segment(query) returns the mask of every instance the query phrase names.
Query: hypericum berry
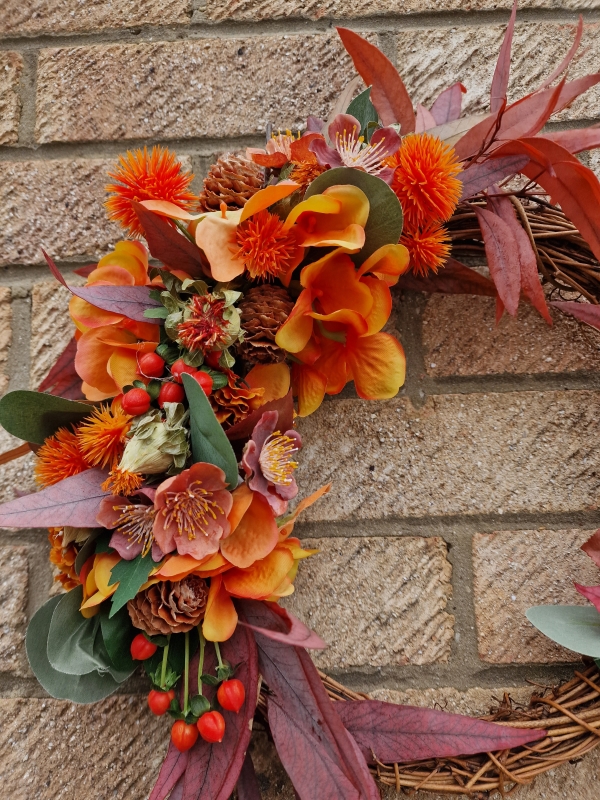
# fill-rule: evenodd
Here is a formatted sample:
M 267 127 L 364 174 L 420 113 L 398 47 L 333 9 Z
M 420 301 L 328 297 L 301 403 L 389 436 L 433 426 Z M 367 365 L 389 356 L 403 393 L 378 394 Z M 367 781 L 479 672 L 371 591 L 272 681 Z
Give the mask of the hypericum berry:
M 174 378 L 178 383 L 182 384 L 182 374 L 185 373 L 192 374 L 196 372 L 196 368 L 191 366 L 187 364 L 180 358 L 174 362 L 171 366 L 171 373 Z
M 207 396 L 212 392 L 213 378 L 208 373 L 201 370 L 199 370 L 191 375 L 200 385 Z
M 147 699 L 149 707 L 153 714 L 159 716 L 165 714 L 169 708 L 171 703 L 175 696 L 174 690 L 164 691 L 152 689 L 150 692 Z
M 168 383 L 163 383 L 160 389 L 158 399 L 158 404 L 160 408 L 163 408 L 165 403 L 177 403 L 182 402 L 185 396 L 185 392 L 182 386 L 173 382 L 166 382 Z
M 157 650 L 157 646 L 148 640 L 142 633 L 136 635 L 131 643 L 130 649 L 131 655 L 134 660 L 146 660 L 155 654 Z
M 164 374 L 165 362 L 157 353 L 149 352 L 139 357 L 138 364 L 143 375 L 147 377 L 158 378 Z
M 219 366 L 219 360 L 221 356 L 221 351 L 214 351 L 209 353 L 205 357 L 205 362 L 210 368 L 217 369 Z
M 217 697 L 220 704 L 225 710 L 231 711 L 238 713 L 243 705 L 245 700 L 245 689 L 243 683 L 237 679 L 232 679 L 223 682 L 219 687 L 217 693 Z
M 171 739 L 174 745 L 180 752 L 184 752 L 190 749 L 196 742 L 198 738 L 198 730 L 196 726 L 192 724 L 188 724 L 183 720 L 177 720 L 172 727 L 171 732 Z
M 149 410 L 151 401 L 150 395 L 144 389 L 138 388 L 133 388 L 126 393 L 122 398 L 121 405 L 125 413 L 137 416 L 144 414 Z
M 225 731 L 225 721 L 222 715 L 216 711 L 212 711 L 204 714 L 197 722 L 197 728 L 202 738 L 209 743 L 217 743 L 222 741 Z

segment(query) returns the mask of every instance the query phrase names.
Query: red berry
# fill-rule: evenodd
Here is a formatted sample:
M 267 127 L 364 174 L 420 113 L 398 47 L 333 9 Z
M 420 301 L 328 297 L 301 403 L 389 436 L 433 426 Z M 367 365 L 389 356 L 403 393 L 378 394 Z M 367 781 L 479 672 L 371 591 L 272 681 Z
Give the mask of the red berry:
M 173 403 L 178 403 L 183 401 L 185 394 L 183 387 L 177 383 L 171 382 L 163 383 L 160 389 L 158 399 L 158 404 L 160 408 L 163 408 L 166 402 Z
M 150 395 L 143 389 L 139 388 L 135 388 L 128 391 L 123 397 L 121 401 L 121 405 L 126 414 L 130 414 L 134 416 L 138 416 L 145 413 L 149 410 L 151 401 Z
M 222 741 L 225 731 L 225 721 L 222 715 L 216 711 L 212 711 L 204 714 L 197 722 L 197 728 L 202 738 L 209 743 L 216 743 Z
M 192 374 L 196 372 L 196 368 L 191 366 L 187 364 L 180 358 L 173 363 L 171 367 L 171 373 L 174 378 L 178 383 L 182 384 L 182 379 L 181 375 L 184 373 Z
M 220 704 L 225 710 L 231 711 L 238 713 L 243 705 L 245 700 L 245 689 L 243 683 L 237 679 L 232 679 L 223 682 L 219 687 L 217 693 L 217 697 Z
M 144 635 L 140 633 L 134 637 L 130 647 L 131 655 L 134 660 L 146 660 L 155 654 L 157 650 L 157 646 L 148 640 Z
M 180 752 L 184 752 L 188 750 L 194 745 L 198 738 L 198 730 L 194 724 L 188 724 L 183 720 L 177 720 L 172 727 L 171 732 L 171 739 L 174 745 Z
M 215 351 L 210 353 L 205 356 L 205 362 L 210 368 L 217 369 L 219 366 L 219 360 L 221 356 L 221 351 Z
M 169 708 L 171 702 L 174 698 L 175 694 L 173 690 L 168 691 L 168 692 L 156 690 L 151 690 L 148 696 L 148 705 L 153 714 L 159 716 L 164 714 Z
M 138 362 L 139 367 L 142 374 L 147 377 L 157 378 L 163 376 L 165 365 L 165 361 L 157 353 L 149 352 L 139 357 Z
M 199 384 L 207 396 L 212 392 L 213 378 L 206 372 L 200 370 L 195 372 L 192 376 Z

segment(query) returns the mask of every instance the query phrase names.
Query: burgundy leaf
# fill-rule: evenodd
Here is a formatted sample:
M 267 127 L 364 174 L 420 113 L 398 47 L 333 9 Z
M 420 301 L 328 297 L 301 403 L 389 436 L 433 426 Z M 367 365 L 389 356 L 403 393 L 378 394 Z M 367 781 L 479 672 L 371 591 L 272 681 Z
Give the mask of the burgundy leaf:
M 245 757 L 236 788 L 238 800 L 261 800 L 261 794 L 252 759 L 248 751 Z
M 283 644 L 256 633 L 260 671 L 269 688 L 268 713 L 274 740 L 283 763 L 300 797 L 304 800 L 312 800 L 316 797 L 327 797 L 333 800 L 355 798 L 362 800 L 379 800 L 379 793 L 364 760 L 357 756 L 356 748 L 338 716 L 313 663 L 305 650 Z M 285 633 L 285 622 L 264 603 L 246 601 L 239 614 L 248 623 L 260 628 L 278 629 Z M 334 773 L 339 779 L 332 782 L 331 777 Z M 320 789 L 328 786 L 328 792 Z
M 148 799 L 149 800 L 165 800 L 174 788 L 185 771 L 188 763 L 189 756 L 189 752 L 182 753 L 174 746 L 172 742 L 169 742 L 169 748 L 165 759 L 162 765 L 155 785 Z
M 598 530 L 580 547 L 594 562 L 600 568 L 600 530 Z
M 370 98 L 384 126 L 400 123 L 402 135 L 414 132 L 416 123 L 412 102 L 405 86 L 396 69 L 386 56 L 377 47 L 347 28 L 337 27 L 337 31 L 345 48 L 350 55 L 357 71 L 367 86 L 372 86 Z
M 600 586 L 584 586 L 575 582 L 574 585 L 577 591 L 594 605 L 596 609 L 600 612 Z
M 420 133 L 436 126 L 436 120 L 428 109 L 420 104 L 417 107 L 415 132 Z
M 555 79 L 559 77 L 567 68 L 572 60 L 579 46 L 582 37 L 583 27 L 583 18 L 580 14 L 574 42 L 569 51 L 563 60 L 541 85 L 540 89 L 545 88 L 553 83 Z
M 431 274 L 427 277 L 418 276 L 413 273 L 406 273 L 400 277 L 397 285 L 402 289 L 435 293 L 462 294 L 469 294 L 495 297 L 497 292 L 493 282 L 473 269 L 467 267 L 453 258 L 449 258 L 444 266 L 436 273 Z
M 454 149 L 459 160 L 463 161 L 479 152 L 482 147 L 489 141 L 498 124 L 498 120 L 504 107 L 486 117 L 468 130 L 454 145 Z
M 546 123 L 555 112 L 560 101 L 560 98 L 565 85 L 566 79 L 563 79 L 560 84 L 552 89 L 546 90 L 539 95 L 542 100 L 542 94 L 545 102 L 537 115 L 533 113 L 519 121 L 516 125 L 509 127 L 511 115 L 502 120 L 502 124 L 497 139 L 502 140 L 533 136 L 540 132 Z
M 77 350 L 77 343 L 75 338 L 73 337 L 54 365 L 38 387 L 38 391 L 73 400 L 83 399 L 82 381 L 75 369 L 75 357 Z
M 103 497 L 109 496 L 112 492 L 102 490 L 101 485 L 109 475 L 106 471 L 98 469 L 90 469 L 63 480 L 38 492 L 20 497 L 0 505 L 0 527 L 28 528 L 61 527 L 65 526 L 76 527 L 100 527 L 95 519 Z
M 145 235 L 149 250 L 153 257 L 172 268 L 182 270 L 195 278 L 201 278 L 205 276 L 203 265 L 203 256 L 199 247 L 180 233 L 163 217 L 150 211 L 138 202 L 132 201 L 132 206 L 145 231 Z
M 521 729 L 503 726 L 470 717 L 424 708 L 398 705 L 371 700 L 336 703 L 336 709 L 344 724 L 356 740 L 366 759 L 373 761 L 372 752 L 379 761 L 388 763 L 448 757 L 509 749 L 542 739 L 546 736 L 546 731 Z
M 502 219 L 492 212 L 474 206 L 482 233 L 489 270 L 498 292 L 500 298 L 509 314 L 516 316 L 520 294 L 520 271 L 518 257 L 518 249 L 510 228 Z
M 524 166 L 529 162 L 529 158 L 523 154 L 516 156 L 510 156 L 500 159 L 489 159 L 484 162 L 471 165 L 459 175 L 462 182 L 462 190 L 461 201 L 465 200 L 486 189 L 493 184 L 501 181 L 507 177 L 519 173 Z
M 258 669 L 256 644 L 252 633 L 246 628 L 238 626 L 232 637 L 221 645 L 222 657 L 234 665 L 240 664 L 235 676 L 244 684 L 246 692 L 245 704 L 239 714 L 222 710 L 226 725 L 224 741 L 211 745 L 200 738 L 189 752 L 189 761 L 184 775 L 182 800 L 228 800 L 236 785 L 243 765 L 251 734 L 251 725 L 258 698 Z M 190 687 L 196 694 L 198 661 L 197 656 L 190 677 Z M 205 673 L 214 667 L 214 656 L 205 661 Z M 209 643 L 207 656 L 214 650 Z M 214 692 L 205 691 L 209 698 Z
M 594 328 L 600 330 L 600 306 L 587 303 L 581 303 L 573 301 L 551 301 L 551 305 L 563 312 L 571 315 Z
M 502 319 L 505 309 L 505 308 L 499 296 L 496 296 L 496 311 L 495 320 L 497 326 Z
M 563 147 L 572 154 L 600 147 L 600 124 L 583 129 L 574 129 L 544 133 L 543 138 L 547 139 L 554 142 Z
M 255 632 L 281 643 L 311 649 L 325 649 L 328 645 L 322 639 L 295 616 L 275 603 L 269 603 L 268 605 L 271 609 L 284 623 L 287 628 L 287 633 L 277 629 L 258 627 L 247 623 L 240 619 L 239 624 L 247 626 Z M 241 601 L 242 609 L 245 604 Z
M 462 95 L 468 91 L 462 83 L 457 82 L 442 92 L 434 102 L 431 108 L 431 113 L 438 126 L 455 120 L 459 118 L 461 113 Z
M 97 268 L 97 264 L 88 265 L 74 269 L 73 272 L 78 275 L 82 277 L 87 278 Z
M 279 415 L 278 422 L 278 426 L 280 430 L 290 430 L 293 426 L 293 413 L 294 415 L 292 391 L 290 391 L 285 397 L 267 402 L 249 415 L 246 418 L 232 426 L 225 432 L 230 441 L 249 438 L 255 426 L 259 421 L 264 413 L 271 411 L 278 411 Z
M 490 108 L 492 112 L 498 111 L 506 100 L 510 70 L 511 52 L 517 8 L 517 0 L 514 0 L 513 7 L 503 42 L 500 51 L 492 81 L 490 101 Z

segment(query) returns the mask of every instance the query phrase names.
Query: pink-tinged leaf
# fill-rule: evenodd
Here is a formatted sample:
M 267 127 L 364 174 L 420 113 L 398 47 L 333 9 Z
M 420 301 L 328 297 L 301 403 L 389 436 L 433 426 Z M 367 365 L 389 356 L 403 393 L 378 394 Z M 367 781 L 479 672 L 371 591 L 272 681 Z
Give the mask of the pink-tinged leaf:
M 554 142 L 563 147 L 572 154 L 600 147 L 600 124 L 583 129 L 574 129 L 561 131 L 557 131 L 543 134 L 543 138 Z
M 313 800 L 317 797 L 332 800 L 379 800 L 379 792 L 368 770 L 367 766 L 340 720 L 313 663 L 304 649 L 288 646 L 257 633 L 256 638 L 258 649 L 260 671 L 269 689 L 268 704 L 269 723 L 278 752 L 301 800 Z M 285 623 L 265 604 L 248 602 L 239 611 L 246 622 L 260 628 L 285 630 Z
M 515 208 L 507 196 L 498 195 L 489 197 L 488 202 L 492 210 L 507 224 L 510 229 L 517 248 L 518 259 L 521 277 L 521 289 L 523 293 L 549 325 L 553 324 L 547 304 L 545 295 L 539 278 L 537 261 L 536 256 L 530 241 L 529 237 L 517 219 Z
M 436 293 L 481 295 L 495 297 L 497 292 L 493 282 L 473 269 L 467 267 L 453 258 L 449 258 L 444 266 L 440 268 L 437 274 L 431 274 L 427 277 L 418 276 L 411 272 L 405 274 L 400 277 L 397 286 L 406 290 Z
M 541 85 L 539 89 L 543 89 L 551 85 L 567 68 L 575 55 L 581 41 L 583 29 L 583 18 L 580 14 L 574 42 L 569 51 L 563 60 Z
M 498 111 L 506 100 L 510 70 L 511 52 L 517 8 L 517 0 L 514 0 L 513 7 L 503 42 L 500 51 L 492 81 L 490 101 L 490 108 L 492 112 Z
M 583 303 L 572 301 L 551 301 L 551 305 L 557 308 L 564 313 L 570 314 L 582 322 L 600 331 L 600 306 L 587 303 Z
M 110 491 L 102 491 L 101 485 L 109 475 L 105 470 L 91 469 L 76 475 L 65 479 L 38 492 L 21 497 L 0 505 L 0 527 L 28 528 L 71 527 L 99 527 L 96 518 L 102 499 L 110 495 Z
M 73 400 L 83 399 L 82 381 L 75 369 L 75 357 L 77 350 L 77 341 L 73 337 L 48 374 L 38 387 L 38 391 Z
M 461 113 L 462 99 L 462 95 L 468 91 L 462 83 L 457 82 L 442 92 L 434 102 L 430 110 L 437 126 L 459 119 Z
M 498 295 L 496 298 L 496 307 L 495 320 L 496 326 L 499 324 L 505 312 L 505 308 L 503 302 Z
M 482 233 L 489 270 L 496 287 L 499 296 L 509 314 L 516 316 L 520 294 L 520 272 L 518 258 L 518 250 L 510 228 L 500 217 L 490 211 L 474 206 Z
M 155 785 L 148 799 L 149 800 L 165 800 L 176 786 L 179 780 L 184 773 L 188 764 L 189 752 L 182 753 L 174 746 L 172 742 L 169 742 L 169 748 L 165 759 L 162 765 Z
M 580 547 L 594 562 L 600 568 L 600 530 L 598 530 Z
M 246 753 L 245 757 L 236 788 L 238 800 L 261 800 L 261 793 L 250 753 Z
M 493 184 L 501 181 L 510 176 L 517 174 L 530 161 L 527 156 L 522 155 L 518 156 L 510 156 L 500 159 L 489 159 L 484 162 L 472 164 L 459 175 L 462 182 L 462 189 L 461 202 L 483 191 Z
M 595 606 L 596 610 L 600 612 L 600 586 L 584 586 L 575 582 L 574 585 L 577 591 Z
M 492 114 L 487 116 L 468 130 L 454 145 L 454 149 L 459 160 L 462 161 L 477 154 L 491 140 L 493 132 L 497 129 L 498 119 L 504 107 L 503 107 Z
M 566 79 L 563 79 L 557 86 L 552 89 L 545 106 L 541 111 L 538 117 L 529 123 L 529 127 L 521 132 L 518 125 L 517 128 L 509 129 L 508 134 L 503 131 L 500 132 L 500 139 L 511 138 L 521 136 L 527 137 L 536 135 L 544 126 L 556 110 Z
M 263 414 L 269 411 L 276 411 L 279 413 L 278 424 L 278 428 L 283 431 L 292 429 L 294 412 L 292 391 L 290 391 L 285 397 L 267 402 L 254 411 L 244 419 L 227 430 L 226 435 L 230 441 L 249 438 L 255 426 L 260 420 Z
M 417 107 L 415 132 L 420 133 L 436 126 L 436 121 L 430 111 L 420 104 L 418 104 Z
M 521 729 L 503 726 L 470 717 L 424 708 L 398 705 L 378 701 L 367 700 L 337 703 L 336 709 L 345 726 L 354 737 L 367 760 L 372 761 L 372 752 L 380 762 L 388 763 L 448 757 L 509 749 L 542 739 L 546 735 L 546 731 Z
M 337 26 L 337 31 L 345 48 L 353 60 L 355 68 L 367 86 L 372 86 L 370 98 L 384 126 L 400 123 L 402 135 L 415 131 L 416 121 L 411 99 L 405 86 L 396 69 L 386 56 L 374 45 L 370 43 L 353 31 Z
M 251 724 L 255 711 L 258 698 L 258 665 L 256 644 L 251 630 L 238 626 L 232 637 L 220 645 L 223 658 L 233 665 L 240 664 L 235 676 L 244 684 L 246 695 L 245 702 L 239 714 L 222 710 L 226 725 L 226 732 L 222 742 L 211 745 L 200 738 L 189 752 L 189 760 L 183 779 L 183 791 L 182 800 L 228 800 L 233 792 L 241 772 L 251 735 Z M 190 672 L 190 690 L 196 694 L 198 661 L 197 656 Z M 214 669 L 213 647 L 208 647 L 204 670 L 208 672 Z M 214 694 L 214 687 L 204 687 L 206 696 L 211 699 Z
M 247 626 L 255 632 L 281 643 L 311 649 L 325 649 L 328 645 L 322 639 L 295 616 L 275 603 L 269 603 L 268 606 L 283 622 L 287 628 L 286 633 L 279 629 L 267 628 L 260 628 L 245 622 L 240 619 L 239 624 Z M 240 604 L 244 607 L 243 600 Z
M 97 269 L 97 264 L 88 265 L 74 269 L 73 272 L 78 275 L 85 278 L 89 277 L 90 274 Z
M 138 202 L 132 201 L 132 206 L 144 230 L 149 250 L 152 256 L 171 268 L 182 270 L 195 278 L 201 278 L 206 276 L 203 266 L 204 262 L 202 252 L 198 246 L 176 230 L 166 218 L 150 211 Z

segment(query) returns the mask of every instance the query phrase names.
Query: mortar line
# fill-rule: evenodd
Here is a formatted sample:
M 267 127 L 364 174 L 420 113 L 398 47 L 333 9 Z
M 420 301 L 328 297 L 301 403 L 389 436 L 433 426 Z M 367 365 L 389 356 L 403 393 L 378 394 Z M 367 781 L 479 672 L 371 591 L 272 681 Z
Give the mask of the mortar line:
M 12 333 L 6 366 L 6 372 L 9 376 L 9 382 L 7 391 L 29 388 L 30 355 L 31 319 L 31 299 L 30 294 L 18 293 L 12 299 L 11 305 L 12 317 Z
M 38 56 L 37 52 L 26 52 L 22 54 L 23 60 L 23 71 L 19 83 L 18 91 L 21 104 L 21 112 L 18 131 L 18 146 L 21 147 L 33 144 L 35 135 L 35 125 L 36 113 L 35 102 L 37 78 L 37 68 Z
M 474 604 L 474 575 L 472 555 L 472 535 L 464 536 L 453 531 L 448 533 L 443 537 L 448 547 L 447 557 L 452 566 L 452 596 L 446 610 L 454 615 L 454 638 L 452 642 L 450 660 L 452 664 L 458 668 L 462 665 L 466 668 L 471 664 L 479 663 L 479 654 L 477 637 L 476 618 Z

